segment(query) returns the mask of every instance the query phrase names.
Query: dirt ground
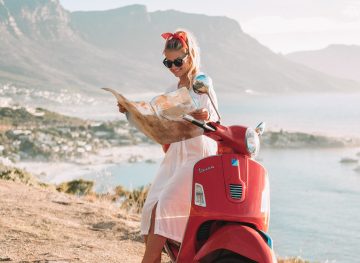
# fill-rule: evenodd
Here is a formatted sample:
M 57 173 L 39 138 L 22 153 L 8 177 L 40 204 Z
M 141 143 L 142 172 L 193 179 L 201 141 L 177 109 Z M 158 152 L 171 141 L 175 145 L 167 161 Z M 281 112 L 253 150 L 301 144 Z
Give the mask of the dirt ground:
M 62 193 L 49 189 L 27 186 L 23 184 L 0 180 L 0 262 L 34 262 L 38 263 L 47 262 L 55 263 L 76 262 L 110 262 L 116 262 L 137 263 L 141 261 L 144 250 L 144 245 L 139 234 L 139 215 L 130 215 L 116 207 L 112 202 L 105 200 L 90 200 Z M 168 262 L 168 258 L 164 257 L 163 262 Z

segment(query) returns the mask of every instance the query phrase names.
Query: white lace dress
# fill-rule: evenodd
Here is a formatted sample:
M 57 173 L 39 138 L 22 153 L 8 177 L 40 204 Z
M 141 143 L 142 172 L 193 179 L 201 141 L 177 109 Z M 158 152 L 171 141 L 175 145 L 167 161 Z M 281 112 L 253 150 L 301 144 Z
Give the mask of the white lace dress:
M 192 181 L 193 167 L 196 162 L 205 157 L 216 154 L 217 150 L 217 143 L 213 140 L 203 135 L 171 144 L 160 166 L 156 176 L 151 186 L 145 203 L 142 211 L 141 224 L 141 235 L 147 235 L 149 231 L 152 210 L 157 202 L 155 221 L 154 233 L 176 241 L 181 242 L 184 234 L 191 205 Z M 190 93 L 196 103 L 198 108 L 207 108 L 210 113 L 210 119 L 217 122 L 217 115 L 207 95 L 197 95 L 191 88 Z M 217 99 L 212 84 L 210 86 L 210 93 L 217 108 Z

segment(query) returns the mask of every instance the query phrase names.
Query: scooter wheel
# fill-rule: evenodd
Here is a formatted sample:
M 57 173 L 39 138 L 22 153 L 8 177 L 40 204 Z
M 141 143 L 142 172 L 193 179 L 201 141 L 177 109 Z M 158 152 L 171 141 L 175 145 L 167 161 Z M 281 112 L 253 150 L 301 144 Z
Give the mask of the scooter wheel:
M 228 256 L 221 258 L 214 261 L 211 263 L 252 263 L 255 261 L 249 260 L 248 260 L 241 258 L 237 256 Z

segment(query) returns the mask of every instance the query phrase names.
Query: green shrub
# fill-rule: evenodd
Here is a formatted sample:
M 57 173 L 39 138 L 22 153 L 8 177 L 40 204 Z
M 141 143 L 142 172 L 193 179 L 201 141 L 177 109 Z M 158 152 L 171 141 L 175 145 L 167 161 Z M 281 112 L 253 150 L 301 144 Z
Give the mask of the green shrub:
M 33 186 L 36 185 L 42 185 L 29 173 L 25 171 L 18 168 L 6 166 L 0 164 L 0 179 L 5 180 L 9 180 L 11 181 L 24 183 L 24 184 Z
M 94 182 L 92 181 L 88 181 L 81 179 L 77 180 L 73 180 L 69 182 L 66 182 L 62 183 L 56 187 L 57 191 L 71 194 L 82 195 L 90 194 L 94 185 Z
M 131 191 L 126 190 L 121 186 L 117 186 L 115 189 L 115 195 L 121 198 L 122 199 L 121 208 L 122 208 L 135 213 L 140 213 L 144 204 L 149 190 L 149 186 L 143 186 L 137 189 L 135 189 Z

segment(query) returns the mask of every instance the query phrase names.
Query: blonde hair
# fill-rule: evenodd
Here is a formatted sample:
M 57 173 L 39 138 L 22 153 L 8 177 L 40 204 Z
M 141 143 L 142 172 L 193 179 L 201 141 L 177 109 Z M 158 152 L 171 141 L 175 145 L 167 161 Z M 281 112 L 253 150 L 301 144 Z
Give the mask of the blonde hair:
M 175 33 L 179 33 L 183 32 L 186 34 L 187 38 L 186 43 L 188 46 L 188 55 L 191 59 L 191 65 L 189 70 L 187 74 L 187 77 L 189 81 L 190 87 L 192 86 L 195 76 L 199 73 L 200 69 L 200 49 L 197 42 L 195 37 L 194 36 L 190 31 L 183 29 L 177 29 Z M 180 41 L 179 40 L 174 38 L 175 43 L 169 43 L 169 39 L 167 42 L 166 40 L 164 51 L 167 50 L 172 49 L 179 50 L 184 48 Z

